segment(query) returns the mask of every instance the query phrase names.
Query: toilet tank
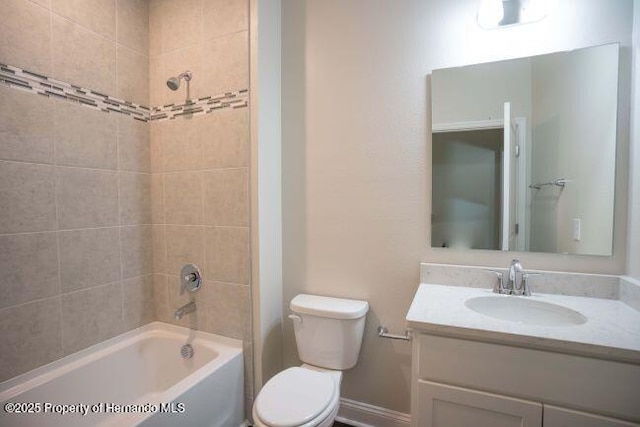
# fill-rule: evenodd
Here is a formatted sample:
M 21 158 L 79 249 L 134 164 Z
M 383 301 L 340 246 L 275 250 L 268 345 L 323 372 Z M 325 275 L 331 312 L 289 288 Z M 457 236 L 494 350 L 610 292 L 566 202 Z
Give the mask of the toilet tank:
M 360 351 L 368 306 L 366 301 L 353 300 L 304 294 L 300 294 L 291 300 L 290 309 L 294 314 L 290 316 L 293 320 L 296 340 L 300 360 L 311 365 L 329 369 L 340 370 L 349 369 L 356 365 Z

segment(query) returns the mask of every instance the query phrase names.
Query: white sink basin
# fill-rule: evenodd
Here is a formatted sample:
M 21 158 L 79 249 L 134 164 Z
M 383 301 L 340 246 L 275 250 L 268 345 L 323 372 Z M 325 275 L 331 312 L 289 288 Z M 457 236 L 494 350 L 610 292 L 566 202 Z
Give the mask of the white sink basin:
M 585 316 L 574 310 L 555 304 L 533 300 L 526 297 L 500 296 L 481 296 L 468 299 L 465 302 L 465 306 L 474 311 L 481 314 L 498 319 L 527 324 L 542 326 L 572 326 L 584 324 L 587 320 Z

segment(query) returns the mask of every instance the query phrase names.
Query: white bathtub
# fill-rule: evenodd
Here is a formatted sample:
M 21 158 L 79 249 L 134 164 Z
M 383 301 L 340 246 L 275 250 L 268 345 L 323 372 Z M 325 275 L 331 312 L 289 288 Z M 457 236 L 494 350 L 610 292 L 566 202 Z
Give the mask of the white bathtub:
M 243 362 L 241 341 L 161 323 L 155 322 L 84 350 L 0 384 L 0 426 L 20 427 L 25 426 L 69 427 L 80 426 L 191 426 L 195 427 L 218 426 L 239 427 L 244 421 Z M 194 347 L 194 357 L 185 361 L 180 354 L 180 347 L 187 342 Z M 59 414 L 52 411 L 72 410 L 88 411 L 86 415 L 75 413 Z M 31 413 L 7 413 L 18 408 Z M 128 411 L 116 413 L 117 409 Z

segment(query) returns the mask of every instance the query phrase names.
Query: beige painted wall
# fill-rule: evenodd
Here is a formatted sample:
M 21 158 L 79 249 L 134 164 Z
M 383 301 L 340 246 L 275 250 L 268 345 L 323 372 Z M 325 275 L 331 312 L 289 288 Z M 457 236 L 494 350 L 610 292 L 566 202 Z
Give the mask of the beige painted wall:
M 471 253 L 429 248 L 430 181 L 430 108 L 429 75 L 434 68 L 458 66 L 613 42 L 624 44 L 627 65 L 631 32 L 631 1 L 560 1 L 553 15 L 540 23 L 492 31 L 482 31 L 475 23 L 477 1 L 403 1 L 402 5 L 384 0 L 324 1 L 285 0 L 282 4 L 283 44 L 283 236 L 284 311 L 293 295 L 302 292 L 366 299 L 371 304 L 359 365 L 345 374 L 342 392 L 344 397 L 408 413 L 409 407 L 410 345 L 377 339 L 374 331 L 380 323 L 399 333 L 404 327 L 404 317 L 419 281 L 419 261 L 506 266 L 514 254 L 480 251 Z M 614 256 L 602 258 L 519 253 L 526 268 L 539 268 L 622 273 L 626 266 L 626 168 L 619 169 Z M 285 322 L 285 365 L 298 364 L 291 325 Z M 628 112 L 620 114 L 621 154 L 627 149 L 629 121 Z M 622 89 L 621 105 L 628 107 L 629 97 Z
M 149 126 L 125 115 L 84 108 L 77 103 L 45 97 L 2 86 L 0 90 L 0 296 L 0 381 L 33 369 L 153 320 L 150 243 L 149 152 Z M 0 18 L 0 62 L 129 101 L 148 105 L 147 11 L 145 2 L 114 1 L 105 3 L 103 8 L 93 8 L 85 2 L 58 0 L 51 2 L 4 0 Z

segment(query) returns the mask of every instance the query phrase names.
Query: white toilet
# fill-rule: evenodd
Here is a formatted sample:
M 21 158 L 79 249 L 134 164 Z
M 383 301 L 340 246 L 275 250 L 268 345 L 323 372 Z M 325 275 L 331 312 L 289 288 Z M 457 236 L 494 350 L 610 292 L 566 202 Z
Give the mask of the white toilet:
M 357 363 L 362 340 L 368 303 L 364 301 L 301 294 L 292 299 L 290 306 L 292 313 L 289 317 L 293 320 L 299 357 L 305 363 L 300 367 L 295 367 L 284 370 L 269 380 L 258 394 L 252 411 L 255 427 L 326 427 L 331 426 L 338 412 L 342 371 L 353 367 Z

